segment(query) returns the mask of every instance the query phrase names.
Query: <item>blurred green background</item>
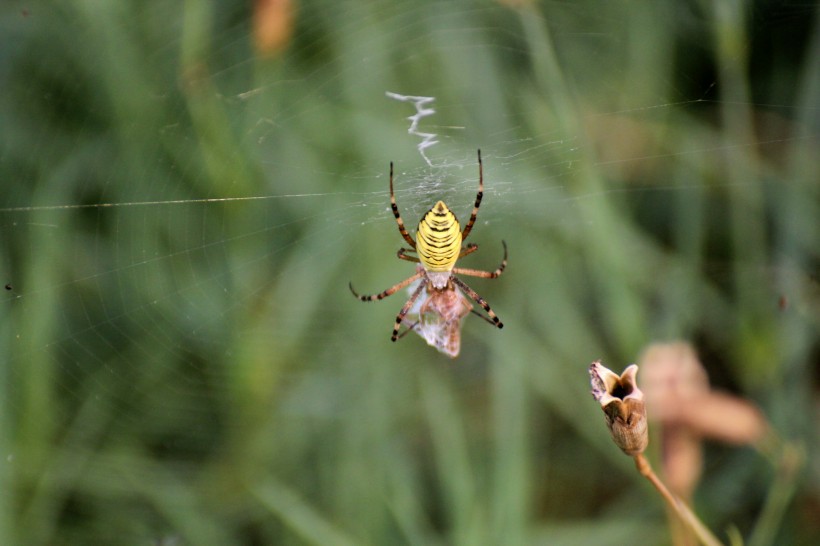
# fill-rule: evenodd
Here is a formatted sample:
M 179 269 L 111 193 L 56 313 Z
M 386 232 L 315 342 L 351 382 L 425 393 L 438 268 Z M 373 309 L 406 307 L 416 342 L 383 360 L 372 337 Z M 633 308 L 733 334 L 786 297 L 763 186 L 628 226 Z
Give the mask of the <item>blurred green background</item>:
M 794 487 L 773 493 L 774 467 L 753 449 L 710 444 L 694 508 L 721 539 L 731 530 L 751 544 L 816 544 L 820 537 L 820 470 L 817 453 L 820 226 L 820 15 L 815 2 L 607 1 L 550 2 L 305 0 L 300 2 L 4 0 L 0 14 L 0 284 L 8 283 L 0 301 L 0 545 L 252 545 L 435 545 L 670 544 L 663 503 L 609 440 L 601 412 L 589 395 L 587 365 L 598 357 L 618 372 L 654 341 L 684 339 L 695 344 L 715 386 L 756 402 L 781 437 L 805 449 L 807 463 Z M 392 345 L 388 336 L 405 292 L 375 304 L 360 304 L 348 292 L 349 280 L 363 293 L 375 293 L 412 274 L 412 265 L 394 258 L 402 242 L 388 207 L 388 163 L 397 162 L 396 195 L 409 228 L 439 198 L 466 220 L 476 191 L 475 149 L 484 152 L 486 194 L 471 240 L 482 247 L 461 265 L 492 270 L 500 262 L 502 238 L 511 249 L 508 270 L 498 280 L 470 280 L 506 324 L 499 332 L 472 316 L 464 321 L 461 357 L 451 362 L 413 334 Z M 419 129 L 439 135 L 427 166 L 407 131 L 413 106 L 386 98 L 385 91 L 435 97 L 435 113 Z

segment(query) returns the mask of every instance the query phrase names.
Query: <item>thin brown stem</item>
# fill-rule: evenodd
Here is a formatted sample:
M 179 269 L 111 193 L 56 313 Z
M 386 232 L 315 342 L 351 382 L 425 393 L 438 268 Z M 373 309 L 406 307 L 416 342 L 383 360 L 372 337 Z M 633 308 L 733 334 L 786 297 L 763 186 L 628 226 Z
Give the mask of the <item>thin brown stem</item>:
M 661 481 L 654 472 L 649 463 L 642 454 L 638 454 L 634 458 L 637 469 L 641 475 L 647 478 L 660 493 L 664 499 L 681 520 L 697 537 L 701 544 L 705 546 L 724 546 L 700 520 L 682 500 L 674 496 Z

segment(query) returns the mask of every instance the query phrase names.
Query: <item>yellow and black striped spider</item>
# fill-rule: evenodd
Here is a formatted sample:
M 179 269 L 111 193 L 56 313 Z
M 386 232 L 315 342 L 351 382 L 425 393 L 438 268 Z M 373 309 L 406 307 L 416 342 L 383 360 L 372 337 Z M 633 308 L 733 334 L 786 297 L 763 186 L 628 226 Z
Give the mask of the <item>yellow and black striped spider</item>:
M 446 292 L 455 292 L 458 287 L 485 310 L 488 317 L 477 313 L 500 329 L 504 326 L 484 299 L 455 275 L 463 275 L 491 279 L 499 277 L 507 265 L 507 245 L 503 240 L 504 256 L 500 266 L 493 272 L 455 267 L 457 260 L 477 250 L 478 246 L 471 243 L 462 248 L 462 243 L 472 230 L 483 195 L 483 168 L 480 149 L 478 151 L 479 187 L 470 219 L 462 231 L 456 217 L 443 201 L 438 201 L 420 220 L 414 241 L 407 232 L 397 206 L 393 188 L 393 162 L 390 163 L 390 198 L 392 210 L 402 236 L 412 249 L 399 248 L 397 258 L 420 264 L 415 274 L 382 292 L 374 295 L 359 295 L 350 283 L 350 289 L 354 296 L 364 302 L 382 300 L 419 279 L 423 280 L 397 315 L 390 340 L 396 341 L 399 337 L 399 330 L 404 318 L 422 292 L 426 289 L 430 300 L 442 300 Z M 417 257 L 407 255 L 416 252 Z

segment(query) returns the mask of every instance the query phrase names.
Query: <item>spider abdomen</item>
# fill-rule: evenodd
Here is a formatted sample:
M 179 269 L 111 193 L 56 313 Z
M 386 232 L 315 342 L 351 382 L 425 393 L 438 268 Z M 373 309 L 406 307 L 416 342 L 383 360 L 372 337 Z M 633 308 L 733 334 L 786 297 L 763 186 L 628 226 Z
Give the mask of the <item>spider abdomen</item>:
M 448 272 L 453 269 L 461 251 L 462 235 L 459 222 L 454 214 L 443 201 L 438 201 L 424 216 L 419 223 L 416 235 L 416 248 L 420 262 L 428 272 Z

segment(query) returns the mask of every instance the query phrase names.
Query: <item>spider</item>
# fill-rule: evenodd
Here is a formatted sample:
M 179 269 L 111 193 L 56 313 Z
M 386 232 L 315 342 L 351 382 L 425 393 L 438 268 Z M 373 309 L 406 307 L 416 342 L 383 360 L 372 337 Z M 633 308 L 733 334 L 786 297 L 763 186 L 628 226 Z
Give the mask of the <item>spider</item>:
M 454 213 L 440 200 L 422 217 L 417 228 L 415 242 L 408 234 L 398 209 L 393 188 L 394 162 L 390 162 L 390 203 L 401 235 L 411 248 L 400 248 L 396 255 L 400 259 L 420 264 L 415 274 L 378 294 L 370 295 L 358 295 L 350 282 L 350 291 L 361 301 L 377 301 L 387 297 L 417 280 L 423 279 L 401 309 L 396 318 L 391 338 L 395 342 L 399 337 L 399 329 L 407 313 L 424 290 L 429 294 L 425 309 L 431 304 L 434 311 L 440 310 L 436 302 L 459 299 L 451 293 L 459 288 L 484 309 L 488 316 L 480 315 L 495 326 L 502 329 L 503 324 L 484 299 L 459 278 L 455 274 L 491 279 L 499 277 L 507 265 L 507 245 L 503 240 L 504 256 L 500 266 L 493 272 L 455 267 L 457 260 L 476 251 L 479 247 L 471 242 L 462 248 L 462 244 L 473 228 L 483 195 L 483 167 L 480 150 L 478 149 L 479 187 L 470 219 L 462 231 Z M 416 257 L 407 254 L 416 253 Z

